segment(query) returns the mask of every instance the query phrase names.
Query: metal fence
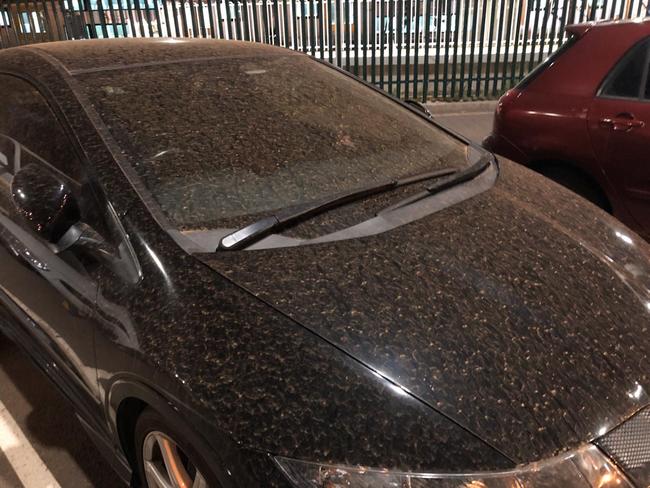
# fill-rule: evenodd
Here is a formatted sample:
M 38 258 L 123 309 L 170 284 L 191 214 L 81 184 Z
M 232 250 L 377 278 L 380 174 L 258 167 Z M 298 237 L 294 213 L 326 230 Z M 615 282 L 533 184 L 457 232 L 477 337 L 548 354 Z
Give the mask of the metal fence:
M 648 9 L 642 0 L 14 0 L 0 0 L 0 47 L 67 39 L 123 37 L 205 37 L 263 42 L 291 48 L 328 61 L 356 74 L 398 96 L 423 100 L 494 98 L 511 86 L 564 41 L 566 24 L 592 20 L 643 17 Z

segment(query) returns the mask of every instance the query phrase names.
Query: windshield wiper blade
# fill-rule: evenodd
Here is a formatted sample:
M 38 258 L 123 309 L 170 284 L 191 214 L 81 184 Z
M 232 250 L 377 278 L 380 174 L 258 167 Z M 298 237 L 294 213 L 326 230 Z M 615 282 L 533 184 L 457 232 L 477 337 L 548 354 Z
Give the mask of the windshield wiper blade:
M 361 188 L 316 201 L 283 210 L 271 216 L 263 218 L 249 225 L 227 235 L 221 239 L 218 250 L 235 250 L 245 248 L 269 234 L 297 221 L 345 204 L 400 187 L 431 179 L 452 175 L 459 172 L 456 168 L 445 168 L 397 180 L 392 180 L 379 184 Z
M 482 158 L 471 166 L 464 170 L 458 171 L 446 178 L 442 179 L 418 193 L 396 203 L 380 211 L 377 215 L 385 214 L 409 205 L 425 198 L 441 192 L 445 190 L 471 180 L 475 178 L 482 173 L 485 169 L 491 165 L 491 158 Z

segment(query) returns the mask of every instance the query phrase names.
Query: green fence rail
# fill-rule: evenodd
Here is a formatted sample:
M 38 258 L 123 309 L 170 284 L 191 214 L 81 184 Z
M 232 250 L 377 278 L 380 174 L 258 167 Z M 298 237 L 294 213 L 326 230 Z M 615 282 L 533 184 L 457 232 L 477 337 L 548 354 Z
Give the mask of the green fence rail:
M 593 20 L 639 18 L 646 15 L 647 5 L 640 0 L 37 0 L 0 0 L 0 48 L 39 42 L 74 39 L 124 37 L 195 37 L 244 40 L 273 44 L 298 50 L 335 64 L 400 97 L 427 100 L 449 100 L 494 98 L 516 82 L 564 41 L 566 24 Z

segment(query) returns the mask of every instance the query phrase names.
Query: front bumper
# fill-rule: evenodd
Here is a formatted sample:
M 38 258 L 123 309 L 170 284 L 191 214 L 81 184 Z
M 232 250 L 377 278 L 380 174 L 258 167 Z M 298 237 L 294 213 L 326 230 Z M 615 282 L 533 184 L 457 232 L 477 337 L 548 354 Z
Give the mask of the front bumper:
M 498 134 L 492 133 L 483 140 L 482 145 L 484 148 L 491 152 L 499 155 L 508 159 L 524 165 L 528 163 L 528 158 L 524 152 L 519 149 L 516 145 L 503 136 Z

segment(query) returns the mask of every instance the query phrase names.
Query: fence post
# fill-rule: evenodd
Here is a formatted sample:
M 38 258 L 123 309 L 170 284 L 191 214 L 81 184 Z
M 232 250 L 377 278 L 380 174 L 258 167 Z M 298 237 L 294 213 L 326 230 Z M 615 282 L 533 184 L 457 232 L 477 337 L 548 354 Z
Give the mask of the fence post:
M 567 24 L 586 19 L 640 16 L 643 12 L 643 0 L 454 0 L 251 0 L 249 8 L 249 0 L 0 0 L 0 48 L 38 42 L 91 37 L 208 37 L 263 42 L 291 48 L 334 63 L 400 97 L 411 97 L 425 101 L 432 99 L 454 100 L 481 97 L 494 98 L 513 85 L 547 55 L 563 43 Z

